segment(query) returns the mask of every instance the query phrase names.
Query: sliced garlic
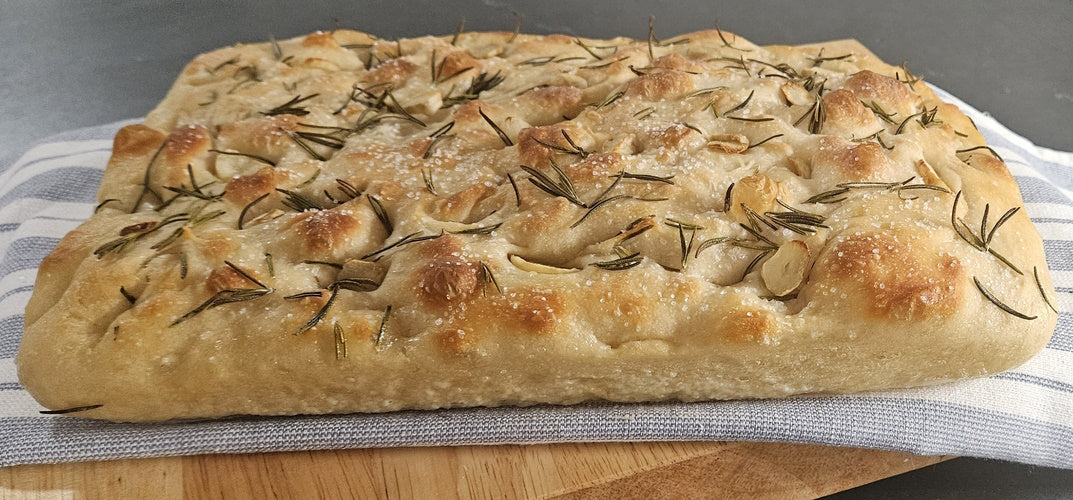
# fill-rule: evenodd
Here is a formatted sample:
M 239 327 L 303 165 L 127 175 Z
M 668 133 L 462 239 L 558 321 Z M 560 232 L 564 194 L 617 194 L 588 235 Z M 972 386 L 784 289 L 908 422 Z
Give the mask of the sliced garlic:
M 748 223 L 749 219 L 742 207 L 743 204 L 754 211 L 761 214 L 775 208 L 776 201 L 780 193 L 780 184 L 766 175 L 756 174 L 741 179 L 736 182 L 731 192 L 730 215 L 736 222 Z
M 812 98 L 809 92 L 803 86 L 796 82 L 788 81 L 781 86 L 780 90 L 787 102 L 793 105 L 803 105 L 812 103 Z
M 707 144 L 707 148 L 715 150 L 720 150 L 726 153 L 733 154 L 738 154 L 743 152 L 749 148 L 749 139 L 742 134 L 723 134 L 711 137 Z
M 509 255 L 509 261 L 518 268 L 525 271 L 534 272 L 544 274 L 568 274 L 577 272 L 581 269 L 571 268 L 561 268 L 529 261 L 517 255 Z
M 343 267 L 338 276 L 338 279 L 366 279 L 381 283 L 386 273 L 386 266 L 380 263 L 357 259 L 351 259 L 344 262 Z
M 777 296 L 784 296 L 789 294 L 799 287 L 804 280 L 810 264 L 810 255 L 807 245 L 799 240 L 792 240 L 780 246 L 776 252 L 762 265 L 761 276 L 768 290 Z
M 916 162 L 916 171 L 925 184 L 947 188 L 948 187 L 929 164 L 923 159 L 921 159 Z

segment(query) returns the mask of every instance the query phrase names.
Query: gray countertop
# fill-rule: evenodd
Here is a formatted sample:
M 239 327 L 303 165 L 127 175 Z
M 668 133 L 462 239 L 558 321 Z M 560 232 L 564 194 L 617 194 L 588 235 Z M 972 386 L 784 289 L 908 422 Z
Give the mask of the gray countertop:
M 388 38 L 451 33 L 464 16 L 467 30 L 512 30 L 516 11 L 523 16 L 523 31 L 538 33 L 560 32 L 591 37 L 647 36 L 648 17 L 654 14 L 661 37 L 719 26 L 761 44 L 795 44 L 855 37 L 889 63 L 906 62 L 912 71 L 996 117 L 1000 122 L 1039 145 L 1073 151 L 1073 1 L 977 2 L 888 1 L 752 2 L 726 6 L 712 1 L 588 2 L 418 0 L 386 2 L 352 1 L 140 1 L 67 2 L 54 0 L 6 0 L 0 8 L 0 165 L 10 164 L 34 141 L 68 129 L 143 116 L 162 98 L 185 63 L 198 54 L 224 45 L 295 36 L 336 26 L 363 30 Z M 986 497 L 1055 498 L 1073 496 L 1073 472 L 984 460 L 958 459 L 843 493 L 846 498 L 982 498 Z

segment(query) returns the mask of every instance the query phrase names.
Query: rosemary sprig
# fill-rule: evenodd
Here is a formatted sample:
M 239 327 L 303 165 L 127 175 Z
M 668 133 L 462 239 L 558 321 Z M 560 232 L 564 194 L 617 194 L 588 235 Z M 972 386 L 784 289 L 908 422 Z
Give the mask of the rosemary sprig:
M 345 144 L 345 140 L 329 134 L 302 131 L 298 131 L 293 133 L 302 139 L 334 149 L 341 149 Z
M 134 305 L 137 299 L 125 289 L 122 285 L 119 290 L 122 296 L 131 304 Z
M 711 238 L 703 241 L 697 245 L 694 254 L 694 258 L 698 258 L 701 252 L 711 247 L 716 245 L 725 243 L 733 239 L 729 237 L 717 237 L 715 238 Z
M 1004 160 L 995 150 L 988 146 L 984 145 L 964 149 L 956 150 L 956 154 L 971 153 L 969 152 L 977 151 L 982 149 L 987 151 L 993 156 L 997 159 L 1004 162 Z
M 803 203 L 815 203 L 828 204 L 841 202 L 848 198 L 844 196 L 854 189 L 882 189 L 888 192 L 896 192 L 901 196 L 902 191 L 919 190 L 930 190 L 950 193 L 950 191 L 944 187 L 921 183 L 922 184 L 908 184 L 917 177 L 913 176 L 903 181 L 886 183 L 882 182 L 854 182 L 837 184 L 835 189 L 820 193 L 809 198 Z
M 326 208 L 315 202 L 309 198 L 297 192 L 280 188 L 274 190 L 285 195 L 282 204 L 298 212 L 303 212 L 309 210 L 319 211 Z
M 302 334 L 315 326 L 324 318 L 338 296 L 339 288 L 334 286 L 330 286 L 331 292 L 328 299 L 325 303 L 314 315 L 314 316 L 298 329 L 294 334 L 296 336 Z
M 385 120 L 398 120 L 410 122 L 423 127 L 426 126 L 423 122 L 417 119 L 408 113 L 403 114 L 378 111 L 372 108 L 367 108 L 359 116 L 354 127 L 350 130 L 354 134 L 360 133 L 376 125 Z
M 237 229 L 242 230 L 244 227 L 244 220 L 248 212 L 253 206 L 267 198 L 271 193 L 265 193 L 249 203 L 250 204 L 245 205 L 241 211 L 237 221 Z
M 261 82 L 256 66 L 250 65 L 246 65 L 237 68 L 230 78 L 238 80 L 231 88 L 227 90 L 226 94 L 230 95 L 241 87 L 253 82 Z M 244 79 L 239 80 L 240 75 L 245 75 Z
M 311 148 L 309 144 L 302 140 L 301 137 L 294 132 L 290 131 L 285 131 L 286 135 L 289 137 L 298 145 L 308 154 L 313 158 L 320 161 L 326 161 L 326 158 Z
M 644 259 L 638 251 L 612 260 L 598 262 L 594 262 L 592 265 L 598 268 L 611 271 L 617 271 L 629 269 L 642 263 Z
M 422 156 L 423 159 L 427 159 L 431 158 L 434 149 L 440 142 L 448 140 L 456 136 L 452 134 L 449 135 L 445 134 L 440 135 L 436 136 L 432 139 L 424 152 Z
M 753 243 L 746 240 L 731 240 L 731 244 L 738 247 L 762 250 L 776 250 L 779 246 L 768 238 L 762 235 L 759 230 L 755 230 L 751 227 L 747 225 L 739 223 L 739 226 L 755 238 L 757 242 Z
M 926 108 L 921 111 L 913 114 L 906 117 L 899 125 L 895 130 L 894 135 L 898 135 L 902 133 L 909 122 L 914 118 L 922 116 L 926 112 Z
M 485 114 L 481 108 L 477 108 L 480 115 L 493 129 L 504 144 L 509 147 L 514 145 L 512 141 L 502 129 L 490 118 Z
M 384 91 L 384 93 L 391 102 L 389 109 L 394 112 L 403 116 L 408 120 L 424 128 L 428 126 L 423 121 L 415 117 L 402 106 L 395 97 L 393 93 L 389 89 Z
M 366 292 L 376 290 L 381 284 L 368 278 L 347 278 L 335 281 L 332 286 L 352 291 L 361 292 Z
M 317 325 L 326 315 L 335 301 L 340 290 L 347 290 L 359 292 L 365 292 L 374 290 L 380 285 L 372 280 L 357 278 L 359 279 L 344 279 L 338 280 L 329 285 L 328 289 L 330 293 L 329 297 L 325 304 L 319 309 L 316 314 L 293 334 L 299 335 L 307 331 Z M 303 294 L 296 294 L 291 298 L 310 297 L 315 292 L 307 292 Z
M 641 235 L 656 226 L 648 223 L 650 221 L 656 216 L 651 215 L 646 217 L 641 217 L 633 221 L 617 234 L 616 237 L 621 237 L 619 243 L 621 243 Z
M 724 68 L 733 69 L 739 69 L 744 71 L 747 75 L 751 77 L 752 75 L 746 62 L 743 56 L 739 56 L 737 59 L 733 58 L 721 57 L 716 59 L 722 60 L 726 60 L 737 64 L 729 66 L 724 66 Z
M 347 358 L 347 342 L 345 334 L 341 326 L 337 323 L 335 323 L 333 329 L 335 344 L 335 355 L 337 360 Z
M 893 149 L 893 146 L 887 146 L 880 136 L 886 131 L 884 129 L 880 129 L 873 133 L 859 138 L 851 138 L 851 142 L 859 143 L 874 140 L 878 142 L 881 146 L 888 150 Z
M 378 352 L 382 345 L 383 340 L 385 336 L 386 325 L 389 319 L 392 310 L 392 306 L 388 305 L 385 310 L 380 323 L 375 341 L 375 345 Z
M 482 287 L 482 292 L 486 297 L 487 293 L 487 288 L 488 284 L 492 284 L 495 288 L 497 293 L 502 293 L 502 289 L 495 278 L 489 266 L 482 261 L 479 262 L 479 267 L 481 275 Z
M 926 128 L 944 123 L 940 120 L 937 120 L 936 117 L 938 108 L 936 106 L 930 109 L 924 107 L 918 121 L 922 128 Z
M 594 58 L 598 60 L 603 60 L 603 57 L 599 55 L 591 48 L 579 39 L 579 38 L 575 38 L 575 44 L 578 45 Z
M 830 61 L 844 60 L 849 58 L 853 56 L 852 52 L 843 55 L 837 56 L 823 56 L 824 48 L 821 48 L 817 56 L 813 58 L 809 58 L 816 65 L 817 65 L 823 62 Z
M 168 186 L 162 186 L 167 190 L 177 194 L 180 197 L 192 197 L 207 201 L 217 201 L 221 199 L 224 193 L 212 194 L 205 193 L 200 191 L 200 187 L 196 186 L 193 190 L 181 185 L 180 187 Z
M 511 186 L 516 198 L 516 206 L 519 207 L 521 206 L 520 195 L 516 182 L 511 173 L 507 173 L 507 178 Z
M 95 206 L 93 213 L 95 214 L 97 213 L 108 204 L 115 202 L 119 202 L 122 200 L 115 198 L 109 198 L 102 201 Z
M 452 129 L 456 122 L 452 120 L 444 125 L 437 129 L 428 136 L 430 138 L 436 138 L 448 133 Z
M 524 165 L 519 166 L 531 176 L 527 180 L 542 190 L 553 196 L 563 197 L 572 203 L 583 208 L 588 208 L 585 202 L 581 201 L 575 188 L 572 182 L 553 160 L 551 165 L 557 175 L 558 180 L 553 180 L 545 174 L 534 168 Z
M 664 217 L 664 224 L 670 227 L 681 228 L 688 230 L 705 230 L 705 227 L 698 224 L 692 223 L 669 217 Z
M 504 223 L 498 223 L 486 226 L 482 226 L 456 231 L 451 231 L 452 234 L 479 235 L 486 235 L 490 234 L 500 227 Z
M 757 254 L 751 262 L 747 266 L 742 275 L 741 280 L 744 280 L 753 269 L 766 257 L 776 250 L 772 249 L 770 250 L 764 250 Z
M 426 188 L 430 193 L 434 195 L 438 195 L 434 182 L 432 169 L 422 169 L 422 177 Z
M 322 168 L 318 167 L 311 176 L 302 182 L 295 186 L 296 189 L 301 188 L 307 186 L 311 184 L 319 177 L 322 172 Z
M 309 111 L 304 107 L 297 105 L 303 102 L 318 96 L 316 93 L 308 96 L 295 95 L 295 97 L 283 104 L 261 113 L 263 115 L 268 116 L 283 115 L 288 114 L 298 116 L 304 116 L 309 114 Z
M 367 260 L 371 258 L 393 249 L 399 247 L 413 243 L 439 238 L 443 233 L 432 235 L 425 235 L 419 236 L 420 232 L 414 232 L 403 237 L 399 240 L 380 249 L 372 252 L 361 257 L 362 260 Z
M 237 271 L 246 279 L 259 286 L 259 288 L 233 289 L 226 289 L 218 292 L 194 309 L 173 321 L 168 327 L 172 327 L 208 309 L 222 305 L 232 303 L 252 300 L 264 296 L 273 292 L 274 290 L 266 286 L 241 269 L 229 262 L 225 261 L 228 266 Z
M 188 265 L 187 258 L 185 253 L 179 252 L 180 275 L 180 279 L 184 280 L 187 275 L 188 271 Z
M 555 59 L 554 56 L 541 56 L 522 61 L 516 64 L 519 66 L 531 65 L 534 66 L 541 66 L 551 62 Z
M 778 226 L 789 230 L 797 234 L 806 235 L 815 234 L 817 228 L 830 228 L 823 224 L 827 218 L 820 215 L 807 212 L 790 206 L 784 203 L 780 200 L 776 199 L 777 203 L 788 210 L 779 212 L 773 211 L 767 211 L 763 213 L 763 218 L 772 223 Z
M 354 186 L 350 183 L 345 180 L 337 178 L 335 181 L 339 190 L 349 199 L 345 201 L 352 200 L 360 196 L 361 192 Z
M 621 57 L 598 64 L 589 65 L 581 66 L 577 69 L 600 69 L 608 67 L 616 63 L 629 59 L 629 56 L 623 56 Z
M 139 195 L 133 204 L 130 213 L 134 213 L 146 195 L 147 194 L 151 194 L 159 201 L 163 202 L 163 198 L 150 187 L 150 179 L 152 167 L 156 160 L 167 143 L 167 141 L 163 141 L 159 147 L 150 159 L 145 169 L 142 184 L 142 189 Z
M 658 38 L 657 40 L 654 29 L 654 16 L 650 16 L 648 24 L 648 33 L 647 44 L 650 61 L 654 61 L 655 59 L 653 49 L 653 41 L 658 42 Z
M 367 194 L 366 197 L 370 205 L 376 216 L 383 226 L 387 235 L 393 234 L 393 224 L 386 210 L 380 200 L 371 194 Z
M 751 122 L 757 123 L 760 122 L 765 122 L 772 121 L 776 118 L 771 117 L 753 118 L 740 117 L 732 116 L 725 116 L 725 118 L 738 121 Z
M 521 29 L 522 21 L 521 16 L 518 12 L 514 12 L 516 19 L 516 24 L 511 36 L 507 42 L 508 44 L 513 43 L 519 34 Z
M 755 90 L 752 90 L 748 96 L 740 103 L 728 110 L 722 113 L 724 117 L 729 114 L 740 110 L 745 108 L 749 103 L 755 94 Z M 716 116 L 717 117 L 721 116 L 715 106 L 713 104 L 712 109 Z
M 744 52 L 751 52 L 753 49 L 745 49 L 736 47 L 731 44 L 725 37 L 719 26 L 717 21 L 715 25 L 716 30 L 719 37 L 726 47 L 736 50 Z
M 444 108 L 469 101 L 478 99 L 481 93 L 489 90 L 501 84 L 506 78 L 501 71 L 497 71 L 494 75 L 490 75 L 486 72 L 482 72 L 472 80 L 468 88 L 459 95 L 450 95 L 450 92 L 443 100 L 443 106 Z
M 460 21 L 454 34 L 450 42 L 450 45 L 454 46 L 457 42 L 464 29 L 465 25 L 465 18 L 463 17 Z
M 663 176 L 659 176 L 648 174 L 633 173 L 626 171 L 621 171 L 618 175 L 625 179 L 630 179 L 661 183 L 672 185 L 675 184 L 674 180 L 675 175 Z
M 109 254 L 118 254 L 122 252 L 135 242 L 170 224 L 189 221 L 190 217 L 189 213 L 180 213 L 171 215 L 157 223 L 142 223 L 128 226 L 120 231 L 120 237 L 105 243 L 92 252 L 100 259 Z
M 243 278 L 252 283 L 263 289 L 267 289 L 268 287 L 255 278 L 249 273 L 230 262 L 226 260 L 223 262 L 232 269 L 240 274 Z
M 825 122 L 826 118 L 826 111 L 825 106 L 821 97 L 817 96 L 812 106 L 800 117 L 793 124 L 795 127 L 808 117 L 808 129 L 810 133 L 815 134 L 820 133 Z M 821 85 L 821 93 L 822 91 L 822 83 Z
M 535 137 L 532 138 L 534 141 L 550 149 L 567 154 L 577 155 L 583 159 L 587 157 L 590 153 L 583 148 L 577 145 L 568 134 L 565 129 L 560 129 L 561 133 L 570 147 L 566 147 L 545 142 Z
M 873 112 L 875 116 L 890 124 L 896 124 L 893 118 L 898 113 L 894 112 L 887 112 L 877 103 L 874 100 L 869 103 L 865 103 L 862 99 L 861 103 L 867 107 Z
M 233 58 L 218 64 L 212 68 L 207 71 L 211 74 L 214 74 L 221 69 L 228 66 L 238 63 L 239 60 L 238 57 L 233 57 Z
M 591 214 L 602 206 L 619 200 L 628 199 L 636 199 L 632 196 L 623 194 L 605 198 L 601 198 L 594 202 L 588 205 L 588 210 L 577 221 L 571 224 L 570 228 L 575 228 L 587 219 Z
M 295 294 L 283 297 L 284 300 L 297 300 L 305 298 L 318 297 L 323 297 L 323 291 L 318 290 L 316 291 L 302 292 Z
M 68 408 L 55 410 L 43 410 L 39 411 L 40 414 L 45 415 L 57 415 L 66 414 L 85 411 L 91 410 L 99 408 L 103 406 L 102 404 L 94 404 L 92 405 L 88 405 Z
M 652 115 L 656 111 L 654 107 L 650 106 L 645 108 L 644 108 L 633 114 L 633 117 L 639 120 L 642 120 Z
M 1038 316 L 1029 316 L 1014 309 L 1001 301 L 996 297 L 987 289 L 983 285 L 976 276 L 973 276 L 973 280 L 978 290 L 991 302 L 1004 311 L 1016 317 L 1027 320 L 1032 320 L 1037 319 Z
M 1051 301 L 1047 296 L 1039 276 L 1038 268 L 1035 265 L 1033 268 L 1033 272 L 1036 284 L 1041 296 L 1046 304 L 1053 312 L 1058 313 L 1058 311 Z
M 698 127 L 689 123 L 685 122 L 678 122 L 677 124 L 685 127 L 697 133 L 702 136 L 708 135 L 702 130 Z
M 270 42 L 272 49 L 273 55 L 276 60 L 279 61 L 283 58 L 282 50 L 278 42 L 273 35 L 270 35 Z
M 745 215 L 749 223 L 750 227 L 757 231 L 761 231 L 763 226 L 765 226 L 772 230 L 777 230 L 778 226 L 748 206 L 744 203 L 739 203 L 739 206 Z
M 1019 275 L 1025 274 L 1008 259 L 989 246 L 998 228 L 1006 222 L 1018 211 L 1020 207 L 1011 208 L 1003 215 L 990 231 L 987 230 L 987 214 L 989 210 L 989 204 L 985 204 L 985 214 L 981 221 L 980 234 L 974 234 L 972 230 L 962 219 L 957 217 L 957 209 L 962 194 L 960 190 L 955 197 L 951 212 L 951 223 L 955 231 L 964 241 L 977 250 L 991 254 Z
M 233 156 L 240 156 L 249 158 L 269 165 L 275 168 L 276 163 L 264 157 L 252 154 L 246 153 L 228 151 L 224 151 L 216 149 L 209 149 L 209 151 L 219 154 Z
M 779 137 L 781 137 L 785 134 L 779 133 L 780 134 L 775 134 L 760 141 L 759 142 L 750 144 L 746 149 L 751 149 L 759 146 Z
M 618 91 L 607 96 L 602 102 L 595 104 L 595 109 L 598 110 L 608 106 L 619 99 L 625 95 L 625 91 Z
M 896 79 L 900 81 L 909 85 L 911 89 L 915 90 L 914 84 L 922 79 L 912 74 L 907 67 L 904 61 L 900 66 L 905 75 L 905 80 L 902 80 L 902 75 L 896 71 Z
M 338 263 L 327 261 L 307 259 L 302 261 L 302 263 L 306 264 L 321 265 L 330 267 L 339 270 L 343 270 L 343 265 Z
M 687 244 L 683 227 L 680 223 L 678 226 L 678 232 L 680 240 L 681 259 L 680 264 L 680 270 L 684 271 L 688 260 L 692 252 L 697 231 L 697 229 L 692 227 L 690 237 Z

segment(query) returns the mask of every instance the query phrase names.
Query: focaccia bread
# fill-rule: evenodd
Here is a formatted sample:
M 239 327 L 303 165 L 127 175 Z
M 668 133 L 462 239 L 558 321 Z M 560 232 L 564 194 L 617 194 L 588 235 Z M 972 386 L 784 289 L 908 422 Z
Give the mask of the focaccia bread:
M 884 64 L 857 43 L 759 47 L 727 32 L 705 31 L 669 38 L 596 40 L 506 33 L 472 33 L 391 41 L 338 29 L 285 41 L 227 47 L 195 58 L 146 122 L 121 129 L 103 178 L 96 214 L 65 238 L 41 264 L 17 360 L 20 382 L 47 408 L 90 418 L 136 421 L 250 414 L 280 415 L 547 403 L 762 398 L 917 386 L 995 373 L 1022 363 L 1045 345 L 1057 321 L 1041 239 L 1026 214 L 1016 181 L 968 118 L 906 70 Z

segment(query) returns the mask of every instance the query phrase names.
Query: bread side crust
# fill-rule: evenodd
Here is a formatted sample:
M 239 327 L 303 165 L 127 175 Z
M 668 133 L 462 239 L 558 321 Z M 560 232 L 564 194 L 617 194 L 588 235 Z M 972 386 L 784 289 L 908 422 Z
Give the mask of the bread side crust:
M 986 246 L 1011 264 L 957 236 L 950 211 L 983 240 L 1005 210 L 1024 206 L 1016 183 L 967 118 L 903 70 L 887 65 L 854 41 L 761 48 L 729 33 L 695 32 L 659 42 L 486 33 L 391 42 L 340 29 L 281 42 L 227 47 L 195 58 L 147 121 L 119 132 L 98 198 L 115 199 L 62 241 L 41 265 L 17 359 L 20 381 L 44 406 L 55 409 L 100 405 L 77 416 L 132 421 L 236 415 L 363 412 L 516 404 L 757 398 L 918 386 L 990 374 L 1021 364 L 1045 345 L 1057 321 L 1034 280 L 1053 298 L 1040 237 L 1022 208 L 1003 223 Z M 778 202 L 822 218 L 798 231 L 769 226 L 771 214 L 792 212 Z M 254 298 L 198 309 L 213 297 L 259 288 Z M 819 203 L 807 201 L 847 183 L 852 187 Z M 978 286 L 1007 307 L 1036 319 L 1021 319 L 999 307 Z M 297 212 L 304 199 L 324 209 Z M 344 137 L 327 126 L 361 129 Z M 979 230 L 986 205 L 990 223 Z

